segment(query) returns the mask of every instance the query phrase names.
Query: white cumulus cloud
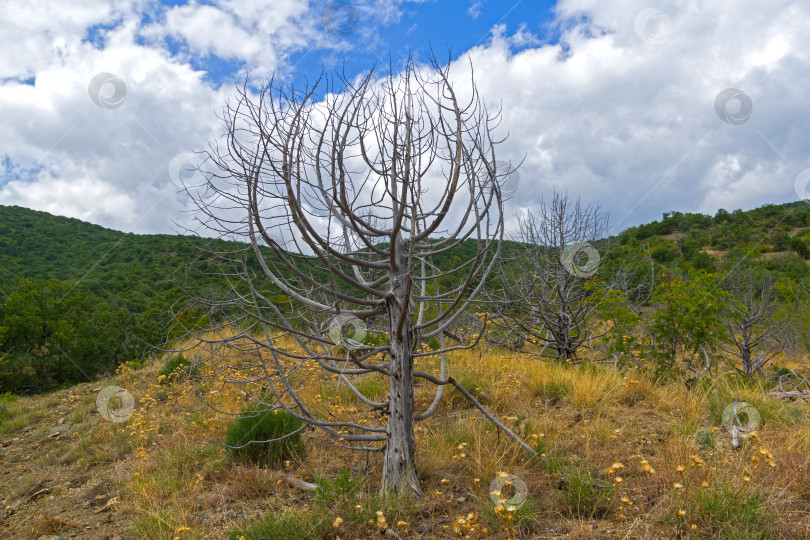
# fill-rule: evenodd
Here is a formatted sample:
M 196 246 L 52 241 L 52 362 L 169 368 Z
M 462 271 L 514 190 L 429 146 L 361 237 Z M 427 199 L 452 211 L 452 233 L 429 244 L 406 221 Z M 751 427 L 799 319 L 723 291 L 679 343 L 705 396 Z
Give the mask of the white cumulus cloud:
M 469 50 L 479 88 L 491 110 L 502 108 L 501 134 L 510 134 L 497 159 L 522 163 L 519 188 L 507 209 L 510 216 L 558 189 L 609 208 L 617 230 L 654 219 L 669 210 L 708 212 L 796 200 L 794 177 L 810 165 L 810 111 L 805 90 L 810 86 L 810 4 L 798 1 L 769 4 L 754 1 L 664 2 L 653 6 L 633 0 L 560 0 L 554 10 L 555 39 L 542 44 L 529 26 L 493 27 L 490 40 Z M 137 232 L 170 232 L 174 222 L 189 224 L 189 204 L 169 178 L 168 165 L 176 154 L 201 150 L 223 133 L 217 114 L 234 91 L 229 80 L 213 82 L 199 66 L 212 57 L 234 63 L 261 77 L 279 69 L 287 75 L 295 68 L 292 55 L 311 50 L 350 52 L 353 45 L 323 24 L 323 3 L 277 0 L 250 2 L 219 0 L 164 7 L 150 0 L 5 0 L 0 21 L 0 131 L 0 204 L 17 204 Z M 380 26 L 398 22 L 402 1 L 368 0 L 351 3 L 361 21 L 355 35 L 363 44 L 380 43 Z M 717 96 L 728 87 L 738 89 L 752 104 L 751 116 L 736 125 L 722 121 L 715 109 Z M 126 89 L 119 106 L 100 108 L 87 92 L 91 81 L 101 72 L 118 76 Z M 466 56 L 457 65 L 459 92 L 464 93 Z M 102 99 L 115 99 L 116 86 L 106 83 L 99 91 Z M 741 101 L 732 99 L 721 112 L 739 116 Z M 353 24 L 344 12 L 335 24 Z

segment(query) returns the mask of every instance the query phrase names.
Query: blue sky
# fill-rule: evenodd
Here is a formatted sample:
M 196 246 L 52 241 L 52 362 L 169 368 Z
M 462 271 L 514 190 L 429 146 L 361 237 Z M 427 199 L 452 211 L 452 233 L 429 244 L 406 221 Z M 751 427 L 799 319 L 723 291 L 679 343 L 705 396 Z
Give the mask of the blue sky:
M 313 3 L 311 10 L 325 28 L 330 47 L 313 47 L 295 51 L 290 54 L 280 74 L 297 86 L 313 80 L 323 70 L 329 73 L 345 70 L 351 77 L 376 65 L 378 69 L 388 67 L 389 61 L 395 66 L 411 55 L 423 61 L 432 48 L 441 59 L 457 59 L 471 49 L 487 42 L 491 38 L 493 28 L 499 25 L 509 34 L 523 29 L 537 39 L 533 43 L 513 44 L 510 49 L 515 52 L 540 43 L 555 43 L 560 35 L 554 25 L 553 2 L 522 0 L 504 2 L 493 0 L 436 0 L 405 5 L 394 17 L 380 17 L 361 6 L 345 0 Z M 191 62 L 194 67 L 206 72 L 206 78 L 216 85 L 228 83 L 252 67 L 249 63 L 214 54 L 193 55 Z M 182 40 L 169 38 L 165 39 L 167 48 L 177 55 L 188 51 Z M 183 5 L 187 2 L 163 0 L 161 4 L 167 7 Z M 98 42 L 97 32 L 91 32 L 87 39 Z M 369 29 L 373 29 L 373 38 L 369 39 Z
M 552 2 L 525 0 L 503 2 L 491 0 L 471 3 L 467 0 L 439 0 L 420 4 L 404 9 L 396 22 L 392 22 L 379 29 L 379 42 L 365 43 L 356 31 L 338 37 L 352 43 L 353 47 L 349 53 L 318 54 L 323 51 L 306 51 L 292 55 L 290 61 L 295 67 L 295 79 L 318 73 L 322 65 L 330 70 L 345 67 L 351 73 L 361 72 L 376 62 L 385 67 L 391 58 L 395 65 L 410 54 L 422 59 L 432 48 L 443 60 L 451 53 L 454 60 L 470 49 L 485 43 L 490 38 L 492 29 L 495 25 L 504 25 L 507 32 L 513 32 L 522 27 L 545 41 L 556 41 L 556 36 L 553 26 Z M 352 18 L 339 12 L 352 10 L 351 4 L 346 3 L 342 10 L 338 10 L 337 17 L 347 31 L 351 26 Z M 368 21 L 358 13 L 357 26 L 363 25 Z M 515 52 L 519 51 L 524 47 L 514 47 Z
M 489 107 L 502 107 L 500 133 L 509 137 L 499 149 L 499 160 L 523 163 L 517 175 L 518 190 L 505 210 L 512 226 L 515 215 L 535 206 L 557 189 L 608 209 L 616 231 L 655 219 L 672 210 L 708 213 L 806 199 L 810 165 L 810 109 L 805 91 L 810 85 L 810 5 L 800 1 L 721 0 L 689 4 L 672 0 L 559 0 L 555 2 L 475 0 L 193 0 L 2 0 L 0 16 L 0 204 L 15 204 L 134 232 L 170 232 L 193 226 L 193 204 L 178 191 L 174 165 L 221 139 L 223 126 L 218 114 L 234 93 L 233 83 L 249 72 L 255 82 L 274 73 L 284 82 L 299 85 L 325 70 L 345 69 L 350 77 L 376 65 L 384 71 L 390 58 L 395 71 L 410 53 L 420 61 L 431 46 L 442 59 L 452 48 L 454 72 L 462 73 L 472 61 L 478 89 Z

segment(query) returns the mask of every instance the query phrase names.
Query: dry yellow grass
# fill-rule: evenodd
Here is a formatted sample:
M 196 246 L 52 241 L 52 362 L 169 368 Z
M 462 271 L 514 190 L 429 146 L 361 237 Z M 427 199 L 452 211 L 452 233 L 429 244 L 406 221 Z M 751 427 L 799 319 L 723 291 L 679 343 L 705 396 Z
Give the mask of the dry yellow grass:
M 591 538 L 598 535 L 637 538 L 686 537 L 807 538 L 810 509 L 810 406 L 769 399 L 762 389 L 718 380 L 712 387 L 689 391 L 679 382 L 655 385 L 645 373 L 591 365 L 574 366 L 530 360 L 499 350 L 476 350 L 450 353 L 448 374 L 465 383 L 500 420 L 539 450 L 541 457 L 533 459 L 449 388 L 435 415 L 417 426 L 417 466 L 426 496 L 413 504 L 387 503 L 373 497 L 379 482 L 381 454 L 363 455 L 333 446 L 318 431 L 305 431 L 306 454 L 275 471 L 232 462 L 218 445 L 230 423 L 226 413 L 236 413 L 246 405 L 243 389 L 256 370 L 240 369 L 256 361 L 256 354 L 227 350 L 219 362 L 202 367 L 208 381 L 157 385 L 162 358 L 143 369 L 123 372 L 94 386 L 118 384 L 136 397 L 137 409 L 126 423 L 110 424 L 88 409 L 93 404 L 64 391 L 48 397 L 25 398 L 10 408 L 12 423 L 40 402 L 67 403 L 76 417 L 61 453 L 69 458 L 60 466 L 77 472 L 87 468 L 110 479 L 105 489 L 121 501 L 112 511 L 133 538 L 220 538 L 259 518 L 313 533 L 314 537 L 362 538 L 374 531 L 383 511 L 386 525 L 406 537 L 443 538 L 459 537 Z M 371 512 L 364 525 L 348 515 L 334 515 L 287 481 L 288 476 L 313 482 L 317 477 L 333 477 L 342 466 L 356 470 L 366 485 L 356 513 Z M 303 399 L 324 414 L 381 426 L 384 418 L 366 412 L 348 392 L 335 391 L 337 381 L 305 362 L 294 381 Z M 718 420 L 723 407 L 733 398 L 744 399 L 761 409 L 763 424 L 737 451 Z M 489 487 L 500 471 L 515 475 L 526 484 L 530 500 L 510 517 L 490 501 Z M 419 411 L 426 407 L 435 395 L 431 385 L 419 385 L 415 393 Z M 44 459 L 29 466 L 41 476 L 50 468 Z M 209 353 L 201 346 L 187 354 L 201 361 Z M 425 359 L 419 368 L 436 368 L 435 360 Z M 222 383 L 223 378 L 243 381 L 242 385 Z M 250 383 L 251 391 L 258 392 L 261 385 Z

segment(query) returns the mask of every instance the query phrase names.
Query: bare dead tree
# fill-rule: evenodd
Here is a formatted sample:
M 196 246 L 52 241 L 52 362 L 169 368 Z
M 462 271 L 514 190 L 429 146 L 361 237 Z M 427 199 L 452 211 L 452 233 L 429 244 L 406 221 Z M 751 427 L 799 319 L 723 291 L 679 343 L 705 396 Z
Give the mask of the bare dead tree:
M 722 283 L 723 287 L 731 296 L 724 309 L 722 322 L 727 329 L 731 342 L 719 343 L 718 348 L 739 361 L 733 367 L 748 375 L 755 375 L 769 362 L 788 347 L 798 338 L 793 320 L 784 309 L 785 304 L 781 299 L 772 275 L 757 272 L 749 266 L 737 263 L 724 276 Z M 798 298 L 793 309 L 798 309 L 804 305 Z
M 496 314 L 492 324 L 517 337 L 518 342 L 526 341 L 538 351 L 538 356 L 555 358 L 564 361 L 576 359 L 577 350 L 602 334 L 595 332 L 588 322 L 597 307 L 587 299 L 587 293 L 583 286 L 586 280 L 597 273 L 602 260 L 594 244 L 605 236 L 608 229 L 608 217 L 599 205 L 584 205 L 580 200 L 570 201 L 567 195 L 555 192 L 550 202 L 541 202 L 538 214 L 528 211 L 518 217 L 519 229 L 514 239 L 518 243 L 514 257 L 509 260 L 503 259 L 499 267 L 500 287 L 493 295 Z
M 531 448 L 489 413 L 448 373 L 447 352 L 473 347 L 475 342 L 447 344 L 444 337 L 481 291 L 498 258 L 503 232 L 501 184 L 506 176 L 495 169 L 497 115 L 490 115 L 480 100 L 472 75 L 463 100 L 452 85 L 449 68 L 432 57 L 426 67 L 409 61 L 403 70 L 377 79 L 373 71 L 356 81 L 338 76 L 341 89 L 324 77 L 298 91 L 271 80 L 254 93 L 246 84 L 240 87 L 235 102 L 227 104 L 223 117 L 227 131 L 224 146 L 214 145 L 208 155 L 217 168 L 204 185 L 189 191 L 200 210 L 200 221 L 222 238 L 247 240 L 248 248 L 210 254 L 229 270 L 222 273 L 233 284 L 227 301 L 220 304 L 217 311 L 226 314 L 215 338 L 200 336 L 213 352 L 225 347 L 249 350 L 261 375 L 249 380 L 227 378 L 234 384 L 262 383 L 270 398 L 251 393 L 270 408 L 281 408 L 322 431 L 335 443 L 351 449 L 384 452 L 381 489 L 422 494 L 414 463 L 414 424 L 434 414 L 446 384 L 454 385 L 491 421 L 531 452 Z M 337 378 L 369 409 L 380 412 L 379 423 L 337 420 L 301 399 L 293 377 L 308 365 Z M 352 381 L 367 373 L 388 378 L 388 396 L 378 402 L 364 395 Z M 417 378 L 437 386 L 432 403 L 422 412 L 414 408 L 414 382 Z M 473 256 L 441 267 L 434 261 L 469 239 L 476 243 Z M 230 377 L 228 357 L 210 354 L 216 376 Z M 363 338 L 370 327 L 388 333 L 388 343 L 370 344 Z M 436 356 L 433 371 L 415 369 L 415 361 Z M 285 312 L 272 298 L 279 293 L 296 309 Z M 297 351 L 278 344 L 284 335 L 295 341 Z M 438 351 L 422 346 L 432 340 L 440 342 Z
M 793 400 L 810 400 L 810 373 L 798 369 L 790 370 L 784 368 L 766 379 L 768 381 L 773 384 L 772 390 L 768 394 L 777 398 Z

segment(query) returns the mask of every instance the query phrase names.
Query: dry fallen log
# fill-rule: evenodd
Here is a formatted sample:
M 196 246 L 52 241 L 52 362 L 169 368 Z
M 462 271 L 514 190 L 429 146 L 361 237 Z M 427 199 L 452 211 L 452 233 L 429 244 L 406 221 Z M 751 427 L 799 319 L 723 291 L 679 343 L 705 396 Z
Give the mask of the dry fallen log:
M 302 480 L 299 480 L 289 475 L 283 475 L 285 480 L 292 486 L 305 491 L 314 491 L 317 487 L 316 485 Z
M 810 400 L 810 391 L 799 391 L 796 390 L 792 391 L 772 391 L 769 395 L 779 399 L 802 400 Z

